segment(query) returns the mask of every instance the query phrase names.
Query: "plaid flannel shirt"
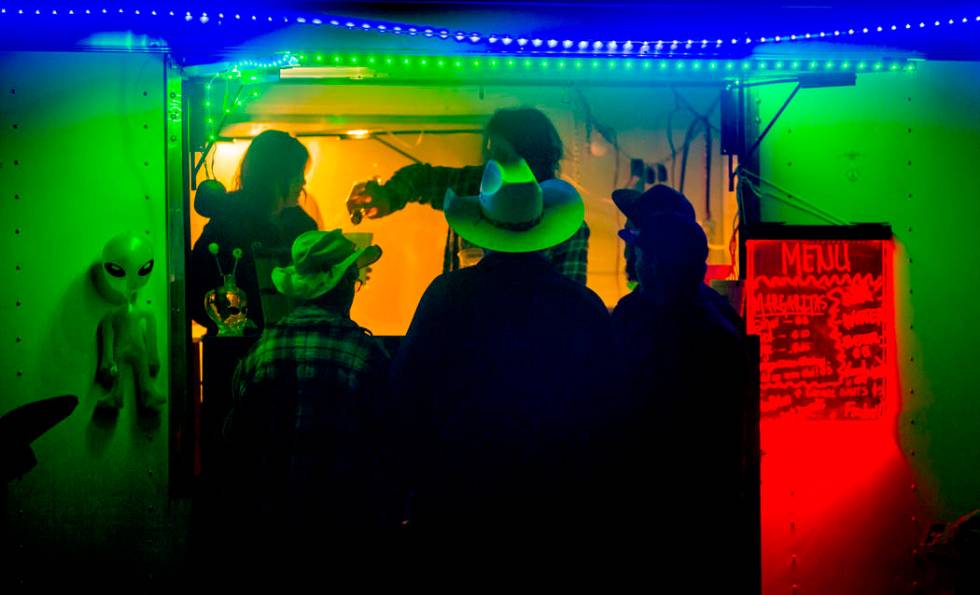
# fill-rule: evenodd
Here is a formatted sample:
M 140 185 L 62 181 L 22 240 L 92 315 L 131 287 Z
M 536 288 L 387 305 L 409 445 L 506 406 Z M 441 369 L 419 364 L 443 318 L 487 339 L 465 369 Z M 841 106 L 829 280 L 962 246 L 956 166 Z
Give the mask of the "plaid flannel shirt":
M 296 483 L 314 482 L 323 449 L 317 444 L 330 434 L 355 437 L 390 405 L 387 401 L 389 355 L 380 342 L 348 317 L 308 302 L 298 307 L 290 314 L 264 331 L 263 335 L 238 366 L 233 378 L 233 407 L 225 428 L 225 436 L 260 474 Z
M 468 166 L 460 168 L 443 167 L 426 164 L 414 164 L 399 169 L 384 186 L 391 200 L 392 211 L 401 209 L 409 202 L 427 204 L 442 211 L 444 197 L 447 189 L 452 188 L 455 193 L 461 196 L 471 196 L 479 193 L 484 166 Z M 589 229 L 584 221 L 572 238 L 542 252 L 561 274 L 584 285 L 586 285 Z M 444 273 L 460 268 L 457 255 L 459 250 L 470 245 L 450 228 L 444 254 Z

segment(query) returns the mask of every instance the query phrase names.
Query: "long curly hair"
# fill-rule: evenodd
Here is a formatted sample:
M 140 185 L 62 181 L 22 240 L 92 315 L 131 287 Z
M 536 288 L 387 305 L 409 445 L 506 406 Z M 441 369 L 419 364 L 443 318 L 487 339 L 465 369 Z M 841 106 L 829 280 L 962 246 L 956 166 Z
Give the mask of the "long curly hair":
M 556 177 L 563 154 L 563 144 L 555 126 L 545 114 L 537 109 L 528 107 L 498 109 L 490 118 L 485 128 L 484 147 L 487 148 L 487 140 L 491 137 L 496 136 L 507 140 L 519 156 L 525 160 L 539 182 Z M 489 159 L 492 155 L 484 154 L 485 159 Z
M 253 139 L 240 164 L 236 179 L 237 188 L 243 191 L 251 199 L 253 207 L 264 212 L 273 212 L 281 199 L 287 195 L 290 185 L 296 178 L 304 175 L 309 159 L 309 151 L 296 138 L 285 132 L 277 130 L 266 130 Z

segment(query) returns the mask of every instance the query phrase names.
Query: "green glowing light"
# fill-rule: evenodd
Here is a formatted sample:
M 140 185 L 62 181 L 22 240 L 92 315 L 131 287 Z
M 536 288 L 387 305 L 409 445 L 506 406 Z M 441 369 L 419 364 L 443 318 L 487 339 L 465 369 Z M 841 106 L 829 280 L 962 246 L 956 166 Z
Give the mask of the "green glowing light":
M 560 69 L 564 69 L 566 66 L 566 64 L 564 60 L 559 60 L 558 63 L 558 68 Z
M 375 64 L 376 62 L 376 60 L 373 56 L 368 58 L 368 63 L 371 64 Z
M 341 57 L 339 56 L 333 56 L 333 62 L 336 63 L 340 63 L 341 61 Z
M 866 63 L 862 61 L 863 62 L 859 62 L 857 66 L 858 69 L 861 70 L 865 69 L 867 66 L 867 64 Z
M 385 63 L 389 65 L 390 65 L 393 63 L 393 59 L 390 57 L 386 57 L 385 59 Z
M 356 64 L 359 62 L 359 57 L 355 56 L 351 56 L 350 59 L 351 63 Z
M 633 61 L 631 60 L 626 60 L 624 63 L 624 67 L 629 70 L 631 70 L 633 67 Z
M 648 70 L 652 68 L 652 64 L 653 63 L 646 59 L 643 63 L 643 68 L 644 70 Z
M 889 68 L 890 70 L 895 71 L 899 69 L 899 65 L 896 63 L 892 63 Z
M 799 68 L 800 67 L 800 63 L 797 61 L 793 61 L 791 64 L 791 68 L 795 70 Z
M 476 59 L 474 59 L 473 62 L 473 66 L 477 68 L 480 68 L 482 64 L 480 60 Z
M 662 70 L 666 70 L 668 66 L 667 62 L 662 60 L 659 63 L 659 68 Z
M 525 59 L 523 63 L 524 67 L 527 68 L 531 68 L 533 65 L 533 61 L 529 59 Z
M 712 70 L 716 70 L 717 68 L 717 62 L 711 61 L 713 62 L 709 62 L 709 69 Z
M 494 59 L 491 59 L 490 61 L 490 65 L 492 68 L 496 68 L 498 65 L 498 60 Z
M 842 61 L 841 68 L 842 70 L 846 70 L 850 68 L 850 64 L 848 61 L 844 61 L 843 63 Z
M 784 65 L 785 64 L 781 61 L 777 61 L 774 66 L 775 66 L 776 69 L 782 69 Z
M 426 58 L 422 58 L 419 63 L 423 66 L 427 66 L 428 65 L 428 61 Z
M 600 64 L 598 60 L 592 60 L 591 65 L 593 69 L 597 69 L 598 68 Z
M 506 62 L 506 63 L 508 67 L 512 67 L 515 65 L 515 61 L 512 59 L 508 59 Z
M 874 65 L 874 70 L 880 70 L 882 67 L 882 63 L 880 62 L 876 62 Z
M 764 62 L 759 62 L 758 65 L 758 70 L 765 70 L 767 67 L 766 63 Z
M 325 57 L 321 54 L 316 54 L 315 56 L 315 60 L 318 62 L 322 62 L 324 58 Z
M 825 69 L 832 69 L 834 66 L 834 62 L 832 61 L 827 61 L 825 64 Z
M 458 68 L 457 69 L 462 67 L 462 62 L 459 60 L 455 60 L 454 63 L 454 67 Z
M 206 106 L 204 107 L 210 107 L 212 106 L 212 102 L 210 101 L 206 101 L 204 105 Z
M 406 57 L 407 58 L 403 58 L 402 63 L 404 65 L 410 65 L 411 63 L 410 59 Z
M 675 69 L 680 70 L 684 69 L 684 63 L 682 60 L 679 60 L 675 61 Z
M 817 62 L 815 61 L 810 61 L 809 64 L 809 69 L 813 70 L 814 69 L 817 67 Z
M 742 69 L 745 70 L 749 70 L 751 67 L 751 63 L 746 61 L 742 63 Z
M 732 62 L 727 62 L 725 66 L 726 70 L 730 70 L 729 71 L 734 69 L 734 63 Z
M 584 66 L 583 65 L 581 60 L 576 60 L 574 63 L 574 65 L 576 69 L 580 69 Z

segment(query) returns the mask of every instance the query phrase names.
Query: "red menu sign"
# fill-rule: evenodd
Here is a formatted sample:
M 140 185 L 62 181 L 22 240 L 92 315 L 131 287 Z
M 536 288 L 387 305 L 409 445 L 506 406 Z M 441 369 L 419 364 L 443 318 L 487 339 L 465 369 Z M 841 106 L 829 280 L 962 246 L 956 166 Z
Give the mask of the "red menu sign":
M 891 303 L 886 303 L 886 242 L 882 240 L 779 240 L 747 240 L 746 319 L 748 333 L 760 335 L 761 412 L 763 416 L 795 414 L 822 419 L 871 419 L 881 417 L 886 384 L 887 328 Z

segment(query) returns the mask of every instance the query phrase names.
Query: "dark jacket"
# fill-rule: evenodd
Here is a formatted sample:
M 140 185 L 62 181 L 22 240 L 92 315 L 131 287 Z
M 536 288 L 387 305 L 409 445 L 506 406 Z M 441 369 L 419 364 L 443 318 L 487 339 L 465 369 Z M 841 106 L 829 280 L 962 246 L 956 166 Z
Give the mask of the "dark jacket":
M 654 305 L 640 289 L 621 299 L 612 316 L 630 401 L 616 460 L 625 470 L 648 469 L 648 473 L 623 472 L 619 489 L 633 500 L 623 505 L 634 512 L 633 526 L 661 533 L 679 556 L 688 545 L 710 543 L 715 547 L 735 535 L 739 510 L 741 427 L 748 370 L 743 336 L 700 291 L 684 302 L 668 306 Z
M 406 453 L 416 495 L 413 520 L 415 527 L 464 532 L 469 536 L 511 530 L 531 533 L 578 526 L 588 513 L 591 463 L 590 440 L 600 423 L 604 384 L 610 381 L 611 327 L 606 309 L 596 293 L 562 276 L 541 255 L 489 253 L 478 265 L 440 276 L 427 288 L 393 365 L 393 386 L 400 393 L 406 428 Z
M 258 241 L 267 250 L 278 250 L 287 255 L 295 238 L 304 232 L 316 229 L 316 223 L 299 207 L 290 207 L 273 216 L 249 208 L 249 201 L 242 190 L 209 198 L 207 202 L 195 205 L 196 210 L 210 218 L 199 239 L 195 242 L 188 265 L 187 282 L 188 308 L 193 319 L 208 328 L 210 333 L 215 332 L 216 326 L 206 314 L 203 303 L 206 292 L 222 285 L 222 279 L 208 245 L 213 242 L 219 244 L 219 255 L 222 271 L 229 274 L 234 267 L 233 248 L 242 248 L 243 256 L 237 267 L 236 282 L 246 294 L 248 302 L 248 316 L 260 329 L 264 327 L 264 319 L 252 245 Z

